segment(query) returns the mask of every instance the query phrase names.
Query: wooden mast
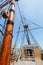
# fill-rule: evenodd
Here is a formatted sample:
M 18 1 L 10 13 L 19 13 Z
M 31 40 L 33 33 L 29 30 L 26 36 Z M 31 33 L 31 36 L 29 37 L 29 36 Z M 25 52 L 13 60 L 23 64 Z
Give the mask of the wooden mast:
M 14 4 L 15 6 L 14 1 L 12 1 L 11 4 L 9 16 L 7 23 L 7 24 L 4 37 L 3 41 L 2 50 L 1 54 L 0 65 L 10 65 L 10 63 L 11 51 L 12 39 L 13 26 L 14 22 Z

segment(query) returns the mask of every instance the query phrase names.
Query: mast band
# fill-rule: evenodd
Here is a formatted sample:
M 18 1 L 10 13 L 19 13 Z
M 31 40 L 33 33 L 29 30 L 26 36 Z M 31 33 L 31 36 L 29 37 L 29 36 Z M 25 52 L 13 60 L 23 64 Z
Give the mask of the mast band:
M 15 7 L 15 5 L 12 1 L 11 5 L 14 5 Z
M 12 9 L 9 10 L 15 13 L 16 12 Z
M 7 24 L 15 25 L 14 24 L 14 22 L 9 20 L 8 20 Z

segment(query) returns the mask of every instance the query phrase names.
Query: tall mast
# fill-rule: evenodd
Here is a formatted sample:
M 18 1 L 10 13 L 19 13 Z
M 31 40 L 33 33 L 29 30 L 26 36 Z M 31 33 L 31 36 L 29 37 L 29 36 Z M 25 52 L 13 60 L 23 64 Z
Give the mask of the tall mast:
M 27 40 L 29 46 L 31 44 L 28 33 L 28 25 L 26 23 L 24 26 L 24 30 Z
M 13 35 L 12 36 L 13 31 L 14 19 L 14 11 L 15 13 L 14 8 L 15 4 L 15 0 L 13 0 L 12 0 L 10 8 L 10 11 L 7 23 L 5 33 L 3 41 L 2 50 L 1 54 L 0 65 L 10 65 L 11 52 L 12 39 Z M 19 0 L 16 0 L 17 1 Z

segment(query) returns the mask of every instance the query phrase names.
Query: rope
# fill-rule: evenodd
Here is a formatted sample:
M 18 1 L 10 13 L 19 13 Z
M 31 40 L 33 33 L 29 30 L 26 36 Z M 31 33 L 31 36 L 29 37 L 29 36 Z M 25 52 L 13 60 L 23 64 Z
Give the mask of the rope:
M 25 37 L 24 33 L 23 32 L 21 43 L 20 48 L 23 46 Z
M 17 4 L 20 16 L 23 26 L 24 28 L 24 23 L 22 17 L 19 5 L 18 6 L 18 1 Z
M 11 3 L 12 0 L 6 0 L 8 1 L 4 1 L 1 5 L 0 3 L 0 9 L 1 9 L 5 6 L 9 4 L 7 3 Z
M 24 28 L 24 23 L 23 23 L 22 15 L 21 15 L 20 7 L 19 7 L 18 3 L 17 4 L 18 5 L 19 13 L 20 13 L 20 17 L 21 17 L 22 23 Z M 29 39 L 29 36 L 25 34 L 28 43 L 31 43 L 30 40 L 28 40 Z M 25 31 L 20 31 L 25 33 Z M 27 31 L 29 31 L 29 29 Z M 25 29 L 24 30 L 25 30 Z M 29 41 L 29 42 L 28 42 Z
M 0 0 L 1 3 L 3 0 Z
M 18 38 L 20 29 L 20 25 L 19 28 L 16 39 L 15 43 L 16 45 Z
M 37 43 L 37 42 L 30 30 L 29 31 L 29 32 L 31 36 L 35 43 Z
M 15 40 L 14 46 L 16 46 L 18 39 L 20 29 L 20 25 L 18 31 L 16 38 L 16 42 Z M 14 49 L 14 47 L 12 51 L 13 53 Z M 20 24 L 21 26 L 21 23 Z M 16 48 L 15 47 L 15 49 L 16 49 Z
M 0 5 L 1 6 L 8 1 L 6 0 L 1 4 Z
M 2 31 L 0 29 L 1 34 L 4 35 Z
M 31 21 L 26 18 L 24 19 L 31 23 L 37 26 L 38 26 L 38 27 L 43 29 L 43 27 Z
M 10 2 L 12 0 L 6 0 L 1 4 L 0 5 L 1 6 L 7 2 Z

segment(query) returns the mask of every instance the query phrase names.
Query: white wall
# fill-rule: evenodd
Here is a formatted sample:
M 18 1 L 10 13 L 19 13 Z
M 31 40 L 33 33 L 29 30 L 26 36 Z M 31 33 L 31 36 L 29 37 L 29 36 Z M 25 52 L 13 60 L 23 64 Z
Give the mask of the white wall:
M 39 60 L 35 61 L 20 61 L 20 60 L 17 62 L 13 62 L 15 63 L 10 65 L 43 65 L 43 61 Z

